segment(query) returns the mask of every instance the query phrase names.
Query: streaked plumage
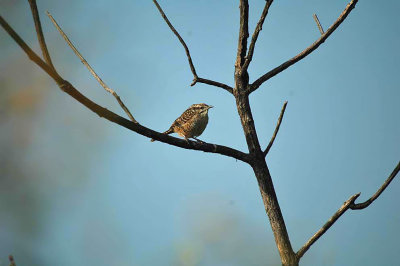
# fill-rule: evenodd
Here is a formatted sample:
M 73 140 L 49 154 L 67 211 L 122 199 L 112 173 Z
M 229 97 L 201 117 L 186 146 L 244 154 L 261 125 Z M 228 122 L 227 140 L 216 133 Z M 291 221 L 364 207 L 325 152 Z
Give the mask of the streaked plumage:
M 186 139 L 193 138 L 197 140 L 197 137 L 201 135 L 205 129 L 208 123 L 208 110 L 213 107 L 203 103 L 199 104 L 193 104 L 179 117 L 174 121 L 168 130 L 163 133 L 166 134 L 176 133 Z M 153 139 L 150 141 L 154 141 Z

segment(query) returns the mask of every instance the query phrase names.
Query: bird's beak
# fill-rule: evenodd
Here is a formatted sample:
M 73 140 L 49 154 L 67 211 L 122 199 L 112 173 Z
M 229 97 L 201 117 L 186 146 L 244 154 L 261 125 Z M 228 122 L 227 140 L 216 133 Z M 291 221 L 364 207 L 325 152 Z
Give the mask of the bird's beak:
M 210 106 L 212 105 L 208 106 L 208 109 L 213 108 L 215 106 Z

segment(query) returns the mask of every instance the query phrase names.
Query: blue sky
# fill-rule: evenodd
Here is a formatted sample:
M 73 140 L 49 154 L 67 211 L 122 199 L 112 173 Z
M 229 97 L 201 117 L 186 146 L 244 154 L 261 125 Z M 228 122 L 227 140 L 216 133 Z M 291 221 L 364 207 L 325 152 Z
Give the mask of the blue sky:
M 0 118 L 3 172 L 0 182 L 3 187 L 0 208 L 0 264 L 5 264 L 9 252 L 22 265 L 279 265 L 279 257 L 251 167 L 218 155 L 184 150 L 147 139 L 98 117 L 60 91 L 52 81 L 21 52 L 4 31 L 0 30 L 0 83 L 4 88 Z M 250 98 L 260 142 L 265 147 L 271 137 L 283 102 L 287 99 L 288 105 L 278 137 L 267 158 L 279 200 L 294 249 L 298 250 L 351 195 L 361 191 L 360 201 L 369 198 L 389 175 L 400 159 L 399 87 L 400 45 L 400 22 L 397 18 L 398 1 L 386 1 L 384 5 L 361 0 L 345 22 L 317 51 L 260 87 Z M 139 123 L 162 132 L 191 104 L 204 102 L 215 106 L 210 112 L 210 122 L 201 139 L 247 151 L 233 96 L 221 89 L 200 84 L 190 88 L 192 77 L 183 48 L 162 19 L 152 1 L 38 1 L 44 31 L 54 63 L 61 74 L 83 93 L 103 106 L 124 115 L 115 100 L 100 87 L 61 38 L 43 12 L 49 10 L 73 42 L 105 82 L 119 94 Z M 396 178 L 381 197 L 365 210 L 347 212 L 306 254 L 300 262 L 304 265 L 395 265 L 400 248 L 397 244 L 400 236 L 399 182 Z M 181 1 L 159 1 L 170 20 L 188 44 L 198 75 L 232 85 L 238 26 L 238 1 Z M 274 1 L 259 38 L 249 71 L 251 81 L 298 53 L 320 36 L 311 14 L 317 13 L 325 30 L 346 7 L 347 1 Z M 0 3 L 0 13 L 33 48 L 38 49 L 28 4 L 5 0 Z M 250 1 L 250 32 L 252 32 L 262 10 L 264 1 Z

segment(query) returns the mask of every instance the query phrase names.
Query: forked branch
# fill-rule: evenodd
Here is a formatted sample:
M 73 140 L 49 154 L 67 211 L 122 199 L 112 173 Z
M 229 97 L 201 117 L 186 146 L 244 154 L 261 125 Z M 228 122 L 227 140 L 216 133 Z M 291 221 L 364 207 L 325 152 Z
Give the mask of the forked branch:
M 299 260 L 311 246 L 314 243 L 338 220 L 342 214 L 343 214 L 349 209 L 355 210 L 359 209 L 363 209 L 367 207 L 376 199 L 377 199 L 395 177 L 400 170 L 400 161 L 398 164 L 384 183 L 372 197 L 366 201 L 358 204 L 353 202 L 359 197 L 361 193 L 358 193 L 350 197 L 328 221 L 327 223 L 310 238 L 296 254 Z
M 29 2 L 31 9 L 32 14 L 34 21 L 37 36 L 39 43 L 45 62 L 54 69 L 55 69 L 48 51 L 43 33 L 37 7 L 36 0 L 29 0 Z
M 73 86 L 69 82 L 65 80 L 52 68 L 41 59 L 22 39 L 0 15 L 0 24 L 6 31 L 28 56 L 33 61 L 50 76 L 51 76 L 62 90 L 89 109 L 100 116 L 108 120 L 146 137 L 155 139 L 155 140 L 186 149 L 197 150 L 212 153 L 216 153 L 240 160 L 244 162 L 249 162 L 250 159 L 248 154 L 242 152 L 225 146 L 206 143 L 202 143 L 191 141 L 187 141 L 164 134 L 160 133 L 134 122 L 130 121 L 99 105 L 82 94 Z
M 159 4 L 157 0 L 153 0 L 153 1 L 160 13 L 162 17 L 165 21 L 169 27 L 176 36 L 184 48 L 186 53 L 191 71 L 193 75 L 193 81 L 190 86 L 194 86 L 197 82 L 206 84 L 222 88 L 226 90 L 232 94 L 233 92 L 233 88 L 225 84 L 207 79 L 201 78 L 197 75 L 190 53 L 189 49 L 186 44 L 185 42 L 178 32 L 174 27 Z
M 318 48 L 339 26 L 346 18 L 354 8 L 358 1 L 359 0 L 351 0 L 344 10 L 338 18 L 328 29 L 325 33 L 321 35 L 319 39 L 310 46 L 294 57 L 263 75 L 251 84 L 249 93 L 254 91 L 258 88 L 266 81 L 278 74 L 299 61 L 304 58 Z
M 266 156 L 271 148 L 273 144 L 278 132 L 280 128 L 281 123 L 283 118 L 286 107 L 288 102 L 286 101 L 285 101 L 283 106 L 279 117 L 278 120 L 277 124 L 272 137 L 267 147 L 264 151 L 264 156 Z

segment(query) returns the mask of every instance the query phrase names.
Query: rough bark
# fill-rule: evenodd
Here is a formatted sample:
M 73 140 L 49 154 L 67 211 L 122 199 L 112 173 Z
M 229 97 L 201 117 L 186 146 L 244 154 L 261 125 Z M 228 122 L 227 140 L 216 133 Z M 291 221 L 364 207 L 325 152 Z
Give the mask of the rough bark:
M 241 74 L 235 75 L 235 83 L 234 94 L 238 111 L 251 158 L 250 163 L 257 179 L 263 202 L 266 212 L 268 216 L 281 259 L 283 265 L 293 266 L 298 264 L 298 260 L 292 248 L 284 220 L 273 185 L 271 176 L 265 160 L 264 154 L 260 146 L 256 131 L 247 93 L 248 81 L 248 75 L 246 69 L 244 74 L 239 68 L 235 72 Z

